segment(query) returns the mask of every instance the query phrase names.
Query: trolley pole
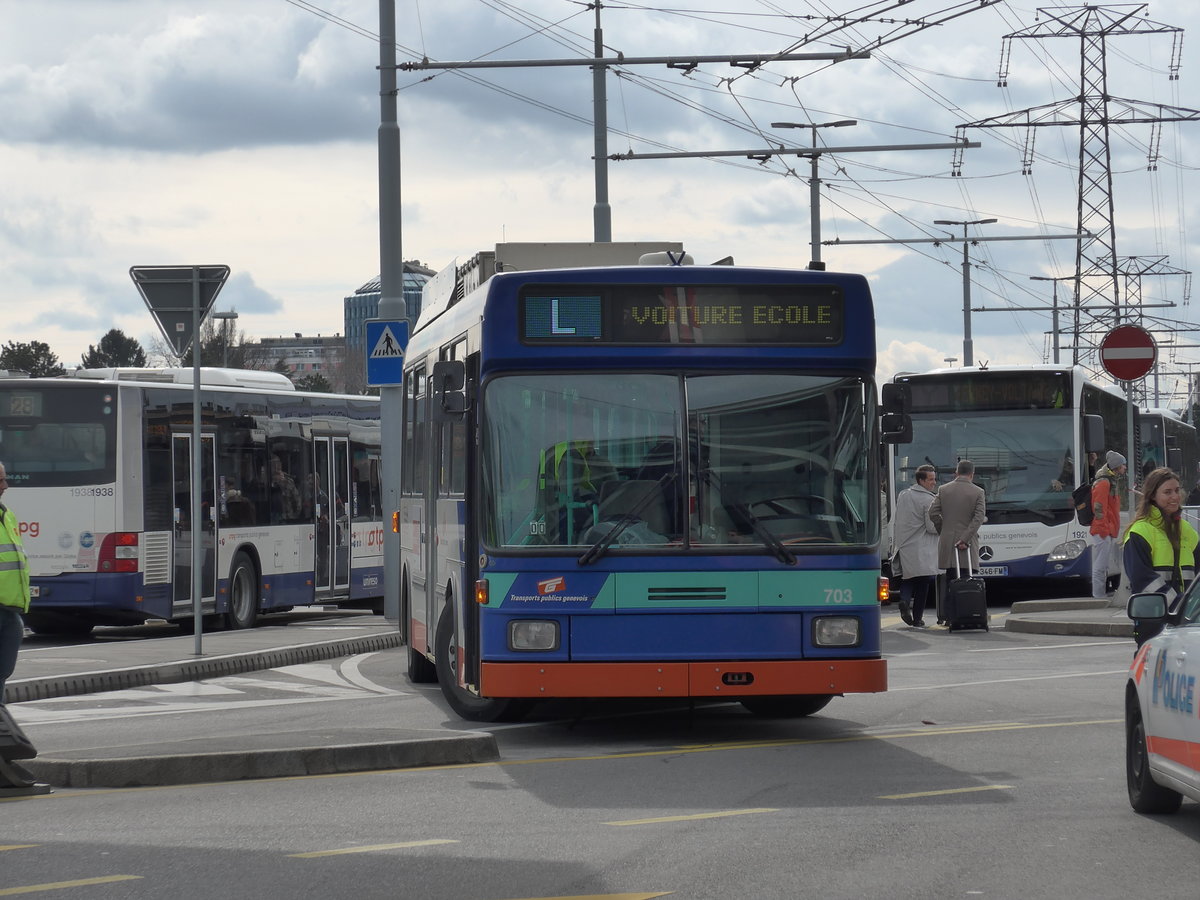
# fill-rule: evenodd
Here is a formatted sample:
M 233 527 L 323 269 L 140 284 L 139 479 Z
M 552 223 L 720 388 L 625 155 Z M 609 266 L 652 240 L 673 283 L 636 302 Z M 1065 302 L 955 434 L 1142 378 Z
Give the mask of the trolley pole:
M 401 236 L 400 136 L 397 115 L 397 68 L 395 0 L 379 0 L 380 90 L 381 120 L 378 132 L 378 148 L 381 296 L 377 315 L 380 320 L 406 321 L 407 309 L 403 294 L 403 262 Z M 390 621 L 400 622 L 400 582 L 399 535 L 392 529 L 391 514 L 399 509 L 401 461 L 403 449 L 403 385 L 398 381 L 380 387 L 381 457 L 384 569 L 384 615 Z M 366 352 L 369 357 L 372 348 L 368 346 Z

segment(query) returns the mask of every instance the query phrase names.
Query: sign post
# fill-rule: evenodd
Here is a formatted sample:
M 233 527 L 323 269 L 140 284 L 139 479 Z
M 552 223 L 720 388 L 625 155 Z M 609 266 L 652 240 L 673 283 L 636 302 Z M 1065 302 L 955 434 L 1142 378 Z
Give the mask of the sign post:
M 1135 325 L 1123 325 L 1110 330 L 1101 341 L 1099 353 L 1101 363 L 1106 372 L 1114 378 L 1124 383 L 1127 406 L 1127 442 L 1126 453 L 1130 511 L 1135 507 L 1135 484 L 1140 484 L 1141 473 L 1137 469 L 1133 417 L 1134 400 L 1133 393 L 1133 382 L 1144 378 L 1155 366 L 1157 359 L 1157 347 L 1153 337 L 1147 330 Z
M 191 534 L 191 594 L 194 624 L 194 654 L 202 655 L 202 615 L 201 608 L 204 522 L 200 520 L 202 476 L 202 456 L 200 384 L 200 343 L 198 339 L 202 319 L 209 311 L 229 275 L 229 266 L 133 266 L 130 275 L 168 343 L 180 361 L 194 341 L 193 368 L 190 512 L 189 523 Z M 209 508 L 210 517 L 216 514 L 216 508 Z

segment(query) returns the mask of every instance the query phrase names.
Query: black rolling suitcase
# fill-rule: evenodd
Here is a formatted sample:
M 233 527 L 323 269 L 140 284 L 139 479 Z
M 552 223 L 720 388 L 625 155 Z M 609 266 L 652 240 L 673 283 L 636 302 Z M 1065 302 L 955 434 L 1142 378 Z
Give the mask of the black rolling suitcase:
M 970 550 L 967 551 L 967 575 L 962 575 L 960 551 L 956 548 L 956 577 L 948 581 L 943 612 L 943 618 L 950 632 L 964 628 L 981 628 L 986 631 L 989 627 L 985 583 L 983 578 L 971 572 Z

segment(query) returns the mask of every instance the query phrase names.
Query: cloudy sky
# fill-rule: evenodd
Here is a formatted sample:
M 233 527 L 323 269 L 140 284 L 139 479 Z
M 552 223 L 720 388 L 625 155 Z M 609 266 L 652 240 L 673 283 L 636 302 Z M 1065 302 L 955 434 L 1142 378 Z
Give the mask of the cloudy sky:
M 342 298 L 378 273 L 376 129 L 379 121 L 377 0 L 0 0 L 5 26 L 0 35 L 0 342 L 42 340 L 69 365 L 114 325 L 152 346 L 158 334 L 127 274 L 131 265 L 224 263 L 233 271 L 216 308 L 236 310 L 247 337 L 342 332 Z M 704 151 L 809 145 L 813 131 L 773 128 L 770 123 L 857 120 L 858 126 L 822 129 L 818 139 L 827 147 L 947 143 L 960 126 L 1079 96 L 1080 39 L 1012 40 L 1006 87 L 996 86 L 1005 37 L 1038 26 L 1038 6 L 1017 0 L 980 8 L 978 1 L 680 0 L 660 9 L 644 0 L 606 0 L 602 14 L 606 55 L 769 54 L 871 48 L 871 58 L 841 62 L 773 62 L 755 71 L 707 62 L 692 70 L 628 65 L 608 78 L 609 152 Z M 436 268 L 502 241 L 591 240 L 594 193 L 591 76 L 587 67 L 399 73 L 404 256 Z M 997 218 L 971 233 L 997 237 L 1072 233 L 1076 224 L 1078 128 L 1037 128 L 1031 174 L 1022 174 L 1023 128 L 971 129 L 960 177 L 952 177 L 950 150 L 859 152 L 821 157 L 823 238 L 892 239 L 962 233 L 933 221 Z M 759 162 L 742 158 L 616 161 L 609 167 L 614 240 L 681 240 L 699 263 L 732 256 L 738 264 L 803 267 L 810 258 L 808 159 L 791 156 Z M 869 274 L 877 298 L 881 377 L 962 358 L 962 243 L 831 245 L 821 249 L 828 268 Z M 591 55 L 594 12 L 577 0 L 396 0 L 400 60 L 559 59 Z M 1192 266 L 1200 124 L 1114 127 L 1110 138 L 1119 257 L 1160 258 L 1181 271 Z M 1002 311 L 1051 304 L 1051 283 L 1029 279 L 1073 273 L 1074 242 L 1026 240 L 979 243 L 971 251 L 973 321 L 976 362 L 1041 363 L 1049 354 L 1049 311 Z M 1200 5 L 1192 0 L 1156 0 L 1145 7 L 1150 23 L 1187 29 L 1178 80 L 1171 80 L 1172 33 L 1125 35 L 1108 39 L 1108 87 L 1114 97 L 1200 109 Z M 1191 323 L 1187 278 L 1143 278 L 1143 302 L 1179 304 L 1154 313 Z M 1179 371 L 1200 352 L 1182 345 L 1164 354 Z M 831 20 L 852 13 L 868 20 L 843 28 Z M 1200 344 L 1194 331 L 1174 338 L 1179 345 Z

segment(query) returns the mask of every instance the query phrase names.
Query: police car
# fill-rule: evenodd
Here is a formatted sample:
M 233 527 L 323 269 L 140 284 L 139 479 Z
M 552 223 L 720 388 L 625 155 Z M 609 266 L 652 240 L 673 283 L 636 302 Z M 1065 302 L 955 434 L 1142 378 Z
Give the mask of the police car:
M 1162 624 L 1162 631 L 1139 647 L 1130 670 L 1125 703 L 1127 785 L 1130 804 L 1139 813 L 1172 813 L 1178 810 L 1184 796 L 1200 802 L 1200 693 L 1197 689 L 1197 679 L 1200 674 L 1200 579 L 1195 581 L 1184 598 L 1181 614 L 1167 616 L 1165 598 L 1160 594 L 1136 594 L 1128 600 L 1129 617 L 1141 620 L 1143 625 Z

